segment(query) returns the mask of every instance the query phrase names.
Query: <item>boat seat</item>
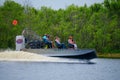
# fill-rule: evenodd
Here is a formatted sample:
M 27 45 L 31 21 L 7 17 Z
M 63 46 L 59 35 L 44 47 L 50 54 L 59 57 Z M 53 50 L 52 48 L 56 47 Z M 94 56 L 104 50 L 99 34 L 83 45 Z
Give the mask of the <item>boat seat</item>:
M 68 48 L 74 48 L 74 45 L 73 45 L 69 43 L 68 44 Z
M 58 49 L 61 49 L 62 48 L 60 44 L 58 44 L 55 40 L 55 44 Z

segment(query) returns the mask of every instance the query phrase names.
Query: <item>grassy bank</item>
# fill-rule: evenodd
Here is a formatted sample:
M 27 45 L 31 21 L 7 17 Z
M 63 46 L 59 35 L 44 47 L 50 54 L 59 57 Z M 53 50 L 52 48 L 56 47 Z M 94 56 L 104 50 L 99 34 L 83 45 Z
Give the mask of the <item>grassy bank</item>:
M 97 54 L 98 58 L 109 58 L 116 59 L 120 59 L 120 53 L 99 53 Z

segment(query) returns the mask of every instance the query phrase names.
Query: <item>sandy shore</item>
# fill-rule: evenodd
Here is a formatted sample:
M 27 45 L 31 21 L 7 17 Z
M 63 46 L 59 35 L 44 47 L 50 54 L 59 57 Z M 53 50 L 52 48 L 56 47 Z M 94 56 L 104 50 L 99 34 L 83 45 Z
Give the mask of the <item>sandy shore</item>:
M 0 52 L 0 61 L 56 61 L 60 59 L 58 58 L 53 58 L 40 55 L 34 53 L 30 53 L 22 51 L 2 51 L 4 52 Z

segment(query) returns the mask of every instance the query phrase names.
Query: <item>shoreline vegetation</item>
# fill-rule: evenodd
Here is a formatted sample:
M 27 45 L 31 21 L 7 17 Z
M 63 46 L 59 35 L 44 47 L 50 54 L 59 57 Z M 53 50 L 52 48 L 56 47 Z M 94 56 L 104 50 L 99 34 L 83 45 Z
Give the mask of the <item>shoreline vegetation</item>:
M 98 58 L 105 58 L 116 59 L 120 59 L 120 53 L 99 53 L 97 54 Z

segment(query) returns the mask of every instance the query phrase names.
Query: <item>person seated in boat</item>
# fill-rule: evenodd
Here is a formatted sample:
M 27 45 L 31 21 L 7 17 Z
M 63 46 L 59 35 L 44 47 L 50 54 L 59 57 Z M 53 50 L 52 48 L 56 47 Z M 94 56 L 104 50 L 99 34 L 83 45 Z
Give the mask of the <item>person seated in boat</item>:
M 65 49 L 66 48 L 65 44 L 60 42 L 60 39 L 57 35 L 55 38 L 55 45 L 56 45 L 58 49 Z
M 48 38 L 50 38 L 49 35 L 45 34 L 43 37 L 43 42 L 49 47 L 47 48 L 52 48 L 52 41 Z
M 72 48 L 77 49 L 77 45 L 74 40 L 73 37 L 74 36 L 69 36 L 68 43 L 68 48 Z

